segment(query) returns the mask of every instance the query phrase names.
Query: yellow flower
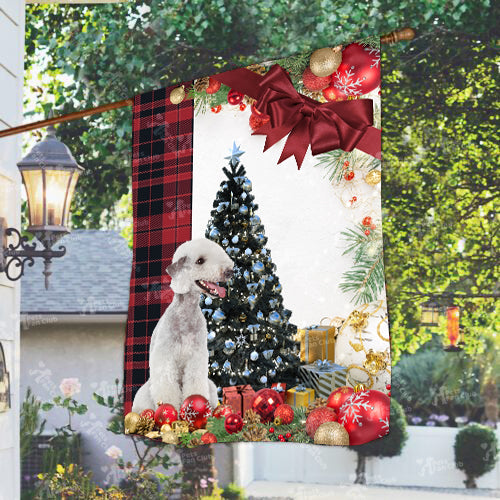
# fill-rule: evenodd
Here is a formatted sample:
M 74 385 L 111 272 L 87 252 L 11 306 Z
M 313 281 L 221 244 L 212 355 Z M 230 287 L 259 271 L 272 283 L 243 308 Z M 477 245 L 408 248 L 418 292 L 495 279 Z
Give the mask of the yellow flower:
M 63 466 L 61 464 L 57 464 L 56 469 L 57 473 L 62 474 L 64 474 L 65 470 Z
M 44 474 L 40 473 L 37 475 L 38 479 L 39 479 L 43 480 L 44 478 Z
M 70 474 L 73 473 L 74 468 L 74 464 L 72 462 L 68 467 L 68 471 Z

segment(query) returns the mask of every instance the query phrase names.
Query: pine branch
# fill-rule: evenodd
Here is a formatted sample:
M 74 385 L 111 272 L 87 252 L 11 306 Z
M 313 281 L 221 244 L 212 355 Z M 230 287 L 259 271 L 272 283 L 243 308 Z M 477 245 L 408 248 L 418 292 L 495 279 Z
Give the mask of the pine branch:
M 312 51 L 305 52 L 295 55 L 274 61 L 278 64 L 288 72 L 292 81 L 295 87 L 301 80 L 304 70 L 309 66 L 309 62 Z
M 380 50 L 380 36 L 369 36 L 365 38 L 364 38 L 357 42 L 361 45 L 365 46 L 369 46 Z
M 188 94 L 188 98 L 194 99 L 194 106 L 196 115 L 205 113 L 212 108 L 217 106 L 222 105 L 227 103 L 227 98 L 230 88 L 222 84 L 220 88 L 217 92 L 213 94 L 209 94 L 205 91 L 197 91 L 194 87 L 194 85 L 190 87 Z

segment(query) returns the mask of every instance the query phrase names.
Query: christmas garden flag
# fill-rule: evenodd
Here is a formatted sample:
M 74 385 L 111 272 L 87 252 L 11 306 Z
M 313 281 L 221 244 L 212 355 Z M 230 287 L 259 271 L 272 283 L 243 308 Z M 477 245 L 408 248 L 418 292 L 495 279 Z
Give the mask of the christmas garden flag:
M 125 352 L 125 431 L 181 445 L 231 441 L 287 441 L 336 445 L 359 444 L 385 435 L 389 430 L 390 355 L 383 265 L 380 188 L 381 172 L 380 114 L 380 54 L 377 40 L 366 40 L 199 78 L 135 96 L 133 111 L 133 183 L 134 251 Z

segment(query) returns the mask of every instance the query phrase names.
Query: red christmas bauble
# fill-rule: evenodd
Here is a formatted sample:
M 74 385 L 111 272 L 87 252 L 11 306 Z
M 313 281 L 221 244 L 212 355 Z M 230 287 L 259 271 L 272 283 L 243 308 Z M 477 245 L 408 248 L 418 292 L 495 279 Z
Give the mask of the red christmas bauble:
M 332 76 L 332 85 L 347 96 L 353 96 L 366 94 L 378 87 L 380 84 L 380 51 L 374 48 L 356 43 L 352 43 L 345 48 L 342 53 L 342 62 L 335 73 Z
M 161 428 L 162 425 L 166 424 L 170 424 L 174 421 L 178 419 L 178 413 L 174 406 L 170 404 L 161 404 L 155 412 L 154 417 L 156 425 Z
M 210 77 L 209 80 L 209 84 L 206 90 L 206 93 L 209 94 L 214 94 L 219 90 L 221 86 L 221 82 L 212 77 Z
M 140 415 L 141 417 L 145 417 L 149 419 L 154 419 L 155 417 L 155 411 L 151 409 L 146 409 L 142 411 Z
M 274 413 L 274 418 L 280 418 L 282 423 L 282 424 L 286 425 L 291 424 L 294 418 L 294 411 L 293 409 L 290 405 L 286 404 L 281 404 L 281 405 L 277 407 Z
M 197 429 L 204 428 L 207 422 L 208 417 L 210 417 L 212 413 L 211 407 L 207 399 L 200 395 L 190 395 L 182 404 L 179 413 L 180 419 L 188 422 L 190 429 Z
M 212 416 L 218 419 L 224 418 L 230 414 L 233 413 L 233 409 L 228 405 L 223 405 L 225 404 L 217 406 L 213 412 Z
M 243 427 L 244 423 L 242 417 L 236 413 L 232 413 L 225 418 L 224 426 L 226 431 L 230 434 L 233 434 L 241 431 Z
M 332 409 L 327 407 L 318 407 L 311 412 L 308 416 L 306 420 L 306 432 L 311 439 L 314 439 L 314 435 L 316 431 L 320 425 L 326 422 L 332 422 L 337 421 L 337 416 L 336 412 Z
M 258 130 L 261 126 L 270 121 L 270 116 L 266 115 L 259 116 L 252 114 L 249 119 L 249 124 L 253 131 L 254 131 Z
M 218 442 L 217 438 L 214 434 L 210 432 L 205 432 L 201 437 L 201 441 L 205 444 L 216 443 Z
M 242 103 L 241 103 L 239 107 L 240 111 L 244 111 L 246 108 L 247 107 L 246 104 Z
M 390 407 L 390 398 L 385 394 L 376 390 L 366 390 L 354 393 L 348 398 L 339 410 L 338 422 L 342 424 L 349 434 L 349 439 L 350 445 L 356 445 L 363 444 L 377 438 L 385 436 L 389 431 Z
M 322 91 L 324 97 L 329 101 L 338 101 L 347 99 L 347 95 L 335 87 L 332 84 L 326 88 Z
M 369 216 L 367 216 L 363 218 L 362 222 L 363 226 L 371 226 L 372 224 L 372 218 Z
M 331 408 L 338 413 L 339 409 L 345 402 L 354 392 L 352 388 L 345 386 L 343 386 L 336 389 L 332 392 L 328 398 L 327 403 L 327 407 Z
M 351 170 L 351 171 L 346 172 L 344 175 L 345 180 L 350 181 L 355 177 L 354 171 Z
M 228 93 L 227 99 L 228 103 L 232 105 L 236 105 L 240 104 L 243 100 L 244 96 L 245 95 L 233 89 L 231 89 Z
M 272 421 L 274 418 L 274 412 L 283 402 L 281 395 L 276 390 L 264 388 L 257 391 L 251 403 L 251 408 L 260 416 L 262 424 Z
M 331 75 L 324 77 L 319 77 L 313 74 L 309 66 L 304 71 L 302 76 L 302 80 L 304 85 L 308 90 L 313 91 L 319 91 L 324 89 L 329 86 L 331 79 Z

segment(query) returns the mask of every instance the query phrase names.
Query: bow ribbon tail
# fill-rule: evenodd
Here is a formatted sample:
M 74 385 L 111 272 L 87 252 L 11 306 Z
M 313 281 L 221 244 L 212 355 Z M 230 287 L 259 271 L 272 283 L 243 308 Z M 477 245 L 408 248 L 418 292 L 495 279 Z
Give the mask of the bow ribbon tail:
M 298 122 L 292 130 L 287 139 L 278 162 L 278 164 L 290 157 L 294 155 L 299 171 L 310 143 L 310 121 L 308 118 L 304 117 L 305 118 Z

